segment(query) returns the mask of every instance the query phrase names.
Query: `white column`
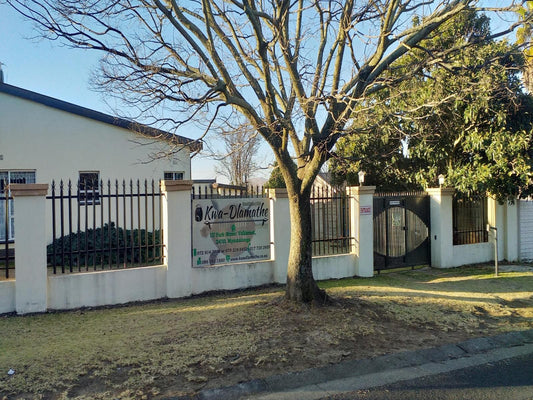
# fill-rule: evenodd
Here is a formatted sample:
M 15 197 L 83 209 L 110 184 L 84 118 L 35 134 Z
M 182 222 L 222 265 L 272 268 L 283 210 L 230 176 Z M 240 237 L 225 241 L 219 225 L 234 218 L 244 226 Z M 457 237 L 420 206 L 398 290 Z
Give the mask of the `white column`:
M 271 238 L 271 256 L 273 260 L 273 278 L 275 283 L 286 283 L 288 261 L 290 246 L 290 236 L 291 228 L 289 204 L 287 189 L 269 189 L 271 216 L 270 234 Z
M 430 196 L 430 215 L 431 227 L 430 232 L 431 254 L 431 263 L 433 267 L 440 268 L 448 268 L 454 266 L 453 259 L 453 202 L 454 188 L 431 188 L 426 190 Z
M 374 235 L 373 218 L 373 197 L 376 187 L 374 186 L 356 186 L 346 188 L 350 198 L 350 215 L 351 236 L 354 240 L 352 247 L 352 253 L 356 255 L 355 268 L 355 275 L 362 277 L 372 277 L 374 274 L 374 258 L 373 239 Z
M 192 294 L 192 261 L 191 255 L 192 243 L 191 212 L 191 195 L 192 181 L 172 181 L 166 180 L 161 183 L 162 200 L 163 226 L 164 257 L 167 267 L 167 296 L 170 298 L 176 298 L 188 296 Z
M 508 261 L 517 261 L 519 257 L 519 240 L 518 233 L 519 229 L 518 222 L 519 224 L 518 213 L 518 204 L 519 200 L 517 200 L 512 204 L 507 203 L 505 206 L 506 214 L 505 223 L 505 245 L 504 258 Z
M 487 202 L 488 224 L 492 227 L 496 227 L 496 232 L 492 229 L 489 231 L 488 240 L 491 245 L 493 249 L 493 253 L 494 255 L 495 235 L 497 235 L 498 245 L 498 258 L 502 259 L 504 252 L 504 241 L 502 238 L 505 236 L 503 231 L 504 227 L 503 219 L 504 221 L 504 214 L 503 209 L 494 198 L 488 197 Z M 491 258 L 494 259 L 494 256 Z
M 10 192 L 14 199 L 15 237 L 15 274 L 16 278 L 15 301 L 16 313 L 21 314 L 47 311 L 47 276 L 45 207 L 48 184 L 10 184 Z

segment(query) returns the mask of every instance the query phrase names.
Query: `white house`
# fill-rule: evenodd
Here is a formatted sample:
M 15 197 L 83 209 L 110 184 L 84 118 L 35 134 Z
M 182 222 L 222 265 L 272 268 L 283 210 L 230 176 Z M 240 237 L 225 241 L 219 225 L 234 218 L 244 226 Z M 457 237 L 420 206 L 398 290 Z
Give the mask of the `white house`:
M 199 142 L 147 126 L 92 110 L 0 82 L 0 185 L 4 188 L 4 183 L 49 183 L 53 180 L 73 181 L 84 180 L 130 180 L 191 179 L 190 153 L 201 148 Z M 0 227 L 5 227 L 5 201 L 0 201 Z M 12 236 L 12 212 L 9 212 L 11 221 L 8 236 Z M 85 187 L 87 197 L 95 188 Z M 0 229 L 0 240 L 5 236 L 5 229 Z

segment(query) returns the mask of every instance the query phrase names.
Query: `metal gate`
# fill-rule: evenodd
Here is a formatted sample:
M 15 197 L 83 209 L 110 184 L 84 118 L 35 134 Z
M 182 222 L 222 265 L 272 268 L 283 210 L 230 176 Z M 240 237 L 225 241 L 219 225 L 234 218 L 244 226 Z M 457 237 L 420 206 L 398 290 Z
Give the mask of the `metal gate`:
M 430 219 L 429 196 L 425 193 L 412 193 L 410 194 L 376 194 L 374 198 L 373 216 L 374 224 L 374 270 L 379 270 L 430 264 Z

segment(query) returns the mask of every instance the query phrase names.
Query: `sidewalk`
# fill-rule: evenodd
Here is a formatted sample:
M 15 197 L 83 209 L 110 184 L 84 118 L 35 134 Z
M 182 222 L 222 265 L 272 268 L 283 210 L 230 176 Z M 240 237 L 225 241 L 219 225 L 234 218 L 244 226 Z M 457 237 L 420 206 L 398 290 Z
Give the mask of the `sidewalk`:
M 473 339 L 464 342 L 433 348 L 392 354 L 370 359 L 352 360 L 329 366 L 275 376 L 264 379 L 247 382 L 233 386 L 202 391 L 193 396 L 167 398 L 167 400 L 235 400 L 239 399 L 260 400 L 317 400 L 324 397 L 356 390 L 382 386 L 404 380 L 431 375 L 502 360 L 521 355 L 533 353 L 533 329 L 525 331 L 508 333 L 490 337 Z

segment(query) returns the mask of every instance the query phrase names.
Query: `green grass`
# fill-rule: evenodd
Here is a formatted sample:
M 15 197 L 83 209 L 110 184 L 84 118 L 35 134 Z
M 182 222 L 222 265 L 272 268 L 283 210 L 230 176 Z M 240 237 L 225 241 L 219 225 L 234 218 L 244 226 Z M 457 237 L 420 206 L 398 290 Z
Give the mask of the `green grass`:
M 347 358 L 363 358 L 389 352 L 441 344 L 467 338 L 533 327 L 533 272 L 503 272 L 495 279 L 491 267 L 467 267 L 449 270 L 424 269 L 392 271 L 366 279 L 358 278 L 319 282 L 338 301 L 334 307 L 306 307 L 284 303 L 282 288 L 270 288 L 121 307 L 22 316 L 0 316 L 0 398 L 34 398 L 41 393 L 47 398 L 109 399 L 113 398 L 138 399 L 192 392 L 200 388 L 222 386 L 283 372 L 324 365 Z M 10 368 L 15 370 L 13 377 L 6 374 Z

